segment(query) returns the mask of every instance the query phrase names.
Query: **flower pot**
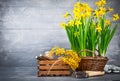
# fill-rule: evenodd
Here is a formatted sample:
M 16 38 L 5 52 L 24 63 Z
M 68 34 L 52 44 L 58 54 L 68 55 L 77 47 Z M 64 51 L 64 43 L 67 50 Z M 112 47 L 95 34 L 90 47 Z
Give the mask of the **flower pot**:
M 79 67 L 76 69 L 79 71 L 104 71 L 105 64 L 107 63 L 108 59 L 107 57 L 84 57 L 83 59 L 82 57 L 80 64 L 79 62 Z
M 79 62 L 79 67 L 76 69 L 79 71 L 104 71 L 104 68 L 108 60 L 108 58 L 107 57 L 97 56 L 98 55 L 94 52 L 90 50 L 86 49 L 87 50 L 83 50 L 79 51 L 79 55 L 81 52 L 90 52 L 95 56 L 93 57 L 88 56 L 81 58 L 80 64 Z

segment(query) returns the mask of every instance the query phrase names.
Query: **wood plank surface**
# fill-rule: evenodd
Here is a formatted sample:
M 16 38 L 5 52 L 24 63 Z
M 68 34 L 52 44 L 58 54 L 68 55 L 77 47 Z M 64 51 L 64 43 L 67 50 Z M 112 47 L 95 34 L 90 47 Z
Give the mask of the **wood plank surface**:
M 67 64 L 65 62 L 61 61 L 59 61 L 55 63 L 55 61 L 58 61 L 56 60 L 41 60 L 43 61 L 38 61 L 39 66 L 41 64 L 54 64 L 52 63 L 59 64 Z
M 38 69 L 41 70 L 46 70 L 44 69 L 49 70 L 50 68 L 52 69 L 56 69 L 61 70 L 69 70 L 71 68 L 68 66 L 53 66 L 52 68 L 50 67 L 52 66 L 38 66 Z
M 50 71 L 48 75 L 48 71 L 38 71 L 38 76 L 53 76 L 51 75 L 55 76 L 54 75 L 58 76 L 60 75 L 63 76 L 61 75 L 66 76 L 67 76 L 71 74 L 71 72 L 69 71 Z

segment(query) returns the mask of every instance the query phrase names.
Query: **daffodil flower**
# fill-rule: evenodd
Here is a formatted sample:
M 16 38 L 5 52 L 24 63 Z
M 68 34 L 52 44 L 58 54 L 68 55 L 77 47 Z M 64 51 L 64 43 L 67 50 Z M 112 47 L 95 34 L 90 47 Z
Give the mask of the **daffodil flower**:
M 68 18 L 69 14 L 67 11 L 63 16 L 64 18 Z
M 106 0 L 101 0 L 95 3 L 98 7 L 103 6 L 106 4 Z
M 106 0 L 100 0 L 100 2 L 102 6 L 106 4 Z
M 101 14 L 99 10 L 95 10 L 94 15 L 95 13 L 95 17 L 97 17 L 97 18 L 101 16 Z
M 113 8 L 109 7 L 108 6 L 108 11 L 111 12 L 113 12 Z
M 106 8 L 104 7 L 100 7 L 100 11 L 101 15 L 105 15 L 106 13 Z
M 75 25 L 79 26 L 79 25 L 83 24 L 79 21 L 81 20 L 77 20 L 75 23 Z
M 111 23 L 110 20 L 106 20 L 105 23 L 108 27 Z
M 87 17 L 91 16 L 91 12 L 86 12 L 85 15 L 85 17 Z
M 114 14 L 112 18 L 113 20 L 114 21 L 120 20 L 119 19 L 119 15 L 118 14 Z
M 73 26 L 74 24 L 74 20 L 70 20 L 69 22 L 70 26 Z
M 98 7 L 101 6 L 101 2 L 95 2 L 95 3 Z
M 101 32 L 102 30 L 101 26 L 98 24 L 96 29 L 97 29 L 98 32 Z
M 64 23 L 66 22 L 61 22 L 61 24 L 60 24 L 63 29 L 65 29 L 66 24 Z

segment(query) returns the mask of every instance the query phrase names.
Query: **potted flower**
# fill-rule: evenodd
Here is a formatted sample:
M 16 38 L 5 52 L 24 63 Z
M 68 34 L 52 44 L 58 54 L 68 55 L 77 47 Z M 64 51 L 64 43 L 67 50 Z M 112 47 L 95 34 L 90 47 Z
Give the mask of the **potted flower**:
M 96 9 L 92 9 L 88 4 L 84 3 L 81 3 L 79 0 L 75 5 L 74 3 L 73 13 L 71 14 L 67 12 L 64 14 L 64 18 L 68 19 L 67 20 L 67 22 L 62 22 L 61 25 L 66 31 L 70 44 L 71 48 L 71 50 L 74 50 L 81 58 L 86 59 L 86 57 L 87 57 L 87 61 L 84 61 L 84 63 L 85 64 L 80 65 L 86 70 L 85 68 L 87 66 L 89 66 L 88 68 L 90 68 L 89 70 L 91 70 L 91 66 L 88 65 L 89 64 L 92 63 L 92 65 L 97 66 L 96 63 L 96 58 L 92 58 L 97 56 L 97 61 L 102 62 L 103 66 L 99 66 L 97 67 L 103 67 L 99 70 L 103 70 L 105 63 L 106 65 L 107 59 L 105 56 L 107 51 L 108 46 L 116 31 L 118 26 L 117 24 L 113 25 L 112 26 L 112 22 L 119 20 L 119 18 L 118 14 L 113 14 L 113 15 L 110 20 L 106 17 L 107 13 L 113 12 L 113 8 L 110 7 L 106 8 L 106 0 L 100 0 L 97 2 L 95 2 L 96 7 L 97 5 Z M 87 56 L 90 56 L 89 59 L 91 61 L 90 59 L 95 59 L 95 61 L 90 62 L 88 63 L 88 58 Z M 96 55 L 96 54 L 96 49 L 98 53 L 98 55 Z M 98 70 L 100 69 L 96 69 L 94 70 Z M 103 59 L 105 61 L 102 61 Z M 85 62 L 87 64 L 86 66 Z M 84 68 L 82 65 L 84 65 Z M 82 61 L 80 62 L 83 63 Z M 101 59 L 102 56 L 102 60 Z M 99 64 L 97 63 L 99 65 L 101 64 Z

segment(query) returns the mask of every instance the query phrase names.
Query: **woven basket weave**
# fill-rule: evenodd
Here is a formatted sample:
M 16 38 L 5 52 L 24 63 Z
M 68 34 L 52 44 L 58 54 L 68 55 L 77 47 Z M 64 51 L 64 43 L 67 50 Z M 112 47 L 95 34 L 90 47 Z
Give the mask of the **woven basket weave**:
M 79 51 L 82 52 L 86 52 L 84 51 L 88 52 L 92 52 L 94 55 L 94 57 L 86 57 L 82 58 L 80 64 L 79 62 L 79 67 L 76 69 L 79 71 L 104 71 L 105 64 L 107 63 L 108 59 L 107 57 L 102 57 L 95 55 L 97 54 L 89 50 L 85 50 L 83 51 Z

